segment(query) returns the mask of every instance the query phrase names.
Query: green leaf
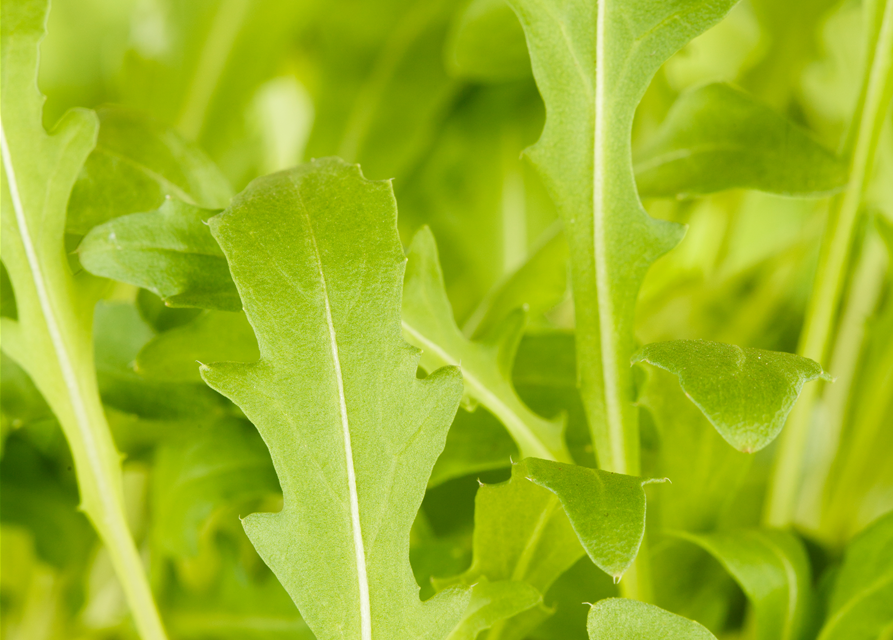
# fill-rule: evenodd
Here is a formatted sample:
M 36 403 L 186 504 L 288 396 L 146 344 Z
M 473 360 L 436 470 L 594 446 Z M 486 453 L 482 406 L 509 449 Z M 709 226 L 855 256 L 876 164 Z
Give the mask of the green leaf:
M 588 468 L 536 459 L 524 460 L 527 479 L 547 489 L 558 497 L 579 540 L 594 563 L 618 582 L 635 558 L 644 536 L 646 502 L 643 486 L 648 480 Z
M 638 199 L 631 158 L 631 131 L 634 112 L 652 77 L 663 62 L 688 41 L 719 21 L 736 0 L 686 0 L 670 3 L 604 0 L 600 2 L 543 0 L 509 0 L 525 30 L 534 73 L 548 113 L 541 139 L 526 152 L 539 170 L 565 224 L 570 250 L 575 309 L 580 383 L 600 467 L 622 473 L 639 473 L 638 440 L 630 370 L 625 362 L 634 349 L 633 318 L 637 294 L 649 266 L 681 240 L 682 227 L 649 217 Z
M 467 605 L 468 593 L 451 590 L 422 604 L 409 563 L 409 531 L 424 494 L 425 485 L 461 396 L 460 373 L 446 368 L 420 380 L 415 375 L 419 355 L 400 339 L 400 291 L 404 259 L 396 230 L 396 208 L 389 182 L 367 182 L 357 167 L 329 158 L 254 181 L 223 214 L 211 220 L 211 230 L 225 252 L 249 318 L 256 331 L 261 357 L 257 364 L 225 363 L 201 367 L 206 382 L 232 399 L 255 424 L 270 449 L 283 491 L 284 508 L 277 514 L 253 514 L 243 521 L 248 536 L 292 597 L 311 629 L 320 639 L 390 637 L 445 638 Z
M 734 188 L 746 188 L 792 196 L 821 196 L 836 192 L 846 184 L 847 170 L 846 163 L 824 147 L 808 132 L 742 91 L 723 83 L 713 83 L 688 91 L 676 101 L 660 128 L 636 159 L 635 170 L 639 192 L 645 197 L 685 197 L 703 195 Z
M 523 30 L 512 10 L 504 0 L 473 0 L 466 8 L 455 15 L 446 46 L 445 55 L 449 71 L 456 77 L 479 82 L 500 82 L 529 77 L 531 73 L 530 62 Z
M 26 371 L 55 414 L 69 444 L 78 481 L 81 507 L 104 542 L 138 629 L 144 640 L 164 640 L 165 634 L 124 511 L 121 460 L 114 444 L 100 400 L 93 357 L 92 318 L 94 305 L 104 284 L 85 272 L 73 273 L 67 259 L 65 242 L 66 208 L 72 187 L 96 139 L 98 124 L 94 113 L 84 110 L 70 110 L 48 134 L 42 124 L 43 97 L 37 88 L 39 43 L 45 35 L 49 4 L 47 0 L 11 0 L 0 4 L 0 93 L 2 176 L 0 203 L 0 252 L 15 293 L 16 319 L 0 318 L 3 351 Z
M 465 337 L 456 325 L 445 290 L 435 242 L 429 229 L 423 228 L 416 235 L 409 249 L 402 311 L 404 336 L 423 351 L 421 365 L 429 371 L 445 365 L 461 365 L 466 392 L 473 400 L 481 403 L 502 421 L 514 439 L 523 457 L 531 456 L 570 461 L 570 456 L 563 440 L 563 424 L 561 420 L 549 421 L 532 412 L 517 396 L 510 379 L 512 363 L 524 326 L 524 313 L 517 312 L 506 319 L 499 330 L 484 340 L 472 341 Z
M 472 590 L 472 596 L 461 623 L 449 636 L 449 640 L 475 640 L 481 632 L 492 627 L 496 622 L 510 618 L 542 603 L 542 595 L 526 582 L 516 581 L 504 581 L 490 582 L 483 576 Z
M 590 610 L 588 621 L 588 632 L 591 640 L 676 640 L 716 640 L 714 635 L 698 623 L 666 611 L 653 605 L 637 601 L 618 598 L 609 598 L 596 603 Z
M 779 433 L 804 384 L 817 379 L 832 381 L 818 363 L 794 354 L 756 349 L 700 340 L 678 340 L 647 345 L 632 357 L 632 363 L 647 362 L 677 375 L 684 392 L 700 409 L 726 441 L 734 447 L 747 453 L 758 451 L 768 445 Z
M 176 307 L 196 306 L 227 311 L 239 311 L 241 304 L 226 265 L 222 251 L 206 229 L 205 221 L 218 212 L 197 208 L 175 199 L 167 199 L 157 211 L 127 215 L 94 227 L 83 240 L 78 249 L 82 266 L 92 273 L 149 289 L 164 299 L 168 305 Z
M 818 640 L 874 640 L 882 637 L 885 630 L 889 633 L 890 626 L 893 622 L 893 611 L 889 605 L 893 600 L 893 513 L 889 513 L 875 521 L 851 541 L 847 547 L 842 565 L 837 576 L 829 608 L 828 618 Z
M 474 585 L 484 578 L 494 583 L 502 581 L 525 582 L 542 594 L 585 553 L 557 497 L 549 491 L 527 480 L 526 461 L 512 466 L 511 480 L 497 484 L 484 484 L 479 488 L 475 498 L 475 524 L 473 536 L 473 560 L 469 569 L 459 576 L 438 582 L 441 588 L 455 584 Z M 546 611 L 531 604 L 525 615 L 498 622 L 488 638 L 521 638 L 549 615 Z
M 259 356 L 256 339 L 252 328 L 244 314 L 215 311 L 206 311 L 190 322 L 165 332 L 155 337 L 143 346 L 136 357 L 134 367 L 137 372 L 147 378 L 177 382 L 202 382 L 199 367 L 201 363 L 223 361 L 254 362 Z
M 216 509 L 236 504 L 244 504 L 246 500 L 280 492 L 279 485 L 266 448 L 252 426 L 237 420 L 227 420 L 209 424 L 164 441 L 157 449 L 153 471 L 152 502 L 153 520 L 152 533 L 154 541 L 162 552 L 179 556 L 193 556 L 198 553 L 198 530 Z
M 809 627 L 809 618 L 813 604 L 810 564 L 803 544 L 792 534 L 778 530 L 740 530 L 736 531 L 700 535 L 676 532 L 672 535 L 691 542 L 708 552 L 722 564 L 748 597 L 753 607 L 756 619 L 756 640 L 795 640 L 803 638 Z
M 123 303 L 101 302 L 96 307 L 94 329 L 96 340 L 95 357 L 99 389 L 105 405 L 129 414 L 134 414 L 144 418 L 167 420 L 181 418 L 199 419 L 219 416 L 223 411 L 223 399 L 207 387 L 165 379 L 148 379 L 134 371 L 133 362 L 140 350 L 152 336 L 151 330 L 140 317 L 133 305 Z
M 167 196 L 204 208 L 219 209 L 225 208 L 231 195 L 231 188 L 222 174 L 204 153 L 184 140 L 176 133 L 137 111 L 121 107 L 103 107 L 97 111 L 100 123 L 97 142 L 73 188 L 69 202 L 66 229 L 70 233 L 85 234 L 94 227 L 122 215 L 153 210 L 161 206 Z
M 598 567 L 618 580 L 635 559 L 645 532 L 645 498 L 642 479 L 583 467 L 533 458 L 529 458 L 512 466 L 512 476 L 509 481 L 494 485 L 482 485 L 475 499 L 475 522 L 472 565 L 464 574 L 442 584 L 474 585 L 482 576 L 493 581 L 509 580 L 527 582 L 543 595 L 560 575 L 572 566 L 584 550 Z M 546 609 L 532 609 L 523 616 L 500 624 L 493 637 L 502 637 L 503 625 L 512 628 L 505 637 L 521 637 L 545 618 Z

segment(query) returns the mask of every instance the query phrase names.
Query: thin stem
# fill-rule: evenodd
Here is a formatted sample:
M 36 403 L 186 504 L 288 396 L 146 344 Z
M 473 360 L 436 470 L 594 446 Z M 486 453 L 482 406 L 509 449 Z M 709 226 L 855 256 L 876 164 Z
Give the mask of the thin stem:
M 878 0 L 877 14 L 882 15 L 874 46 L 870 52 L 860 100 L 846 145 L 850 165 L 849 178 L 846 190 L 832 201 L 826 226 L 816 275 L 798 350 L 801 354 L 820 362 L 824 360 L 835 324 L 863 194 L 871 178 L 875 155 L 893 88 L 893 0 Z M 793 412 L 781 439 L 779 451 L 772 474 L 764 520 L 770 526 L 786 526 L 792 522 L 799 494 L 810 421 L 820 385 L 808 385 Z
M 74 458 L 82 509 L 90 519 L 103 542 L 107 547 L 143 640 L 166 640 L 165 635 L 138 552 L 128 529 L 123 503 L 120 456 L 116 450 L 103 410 L 98 390 L 92 352 L 91 323 L 85 323 L 75 310 L 78 305 L 70 273 L 60 254 L 58 262 L 43 261 L 20 191 L 16 171 L 3 127 L 0 123 L 0 147 L 21 253 L 9 268 L 14 271 L 13 284 L 20 297 L 20 322 L 4 319 L 13 336 L 5 335 L 4 348 L 27 369 L 32 360 L 46 357 L 47 361 L 29 371 L 61 424 Z

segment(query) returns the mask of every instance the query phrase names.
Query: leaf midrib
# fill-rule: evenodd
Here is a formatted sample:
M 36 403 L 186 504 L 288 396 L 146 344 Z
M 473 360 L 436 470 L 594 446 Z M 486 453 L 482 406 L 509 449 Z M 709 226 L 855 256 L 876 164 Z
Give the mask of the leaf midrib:
M 3 165 L 6 172 L 8 188 L 14 211 L 20 239 L 24 248 L 39 304 L 57 360 L 81 440 L 93 477 L 97 479 L 107 479 L 99 446 L 94 436 L 90 418 L 68 346 L 62 334 L 61 325 L 55 312 L 49 284 L 44 275 L 28 225 L 4 128 L 0 123 L 0 143 Z M 116 513 L 120 508 L 111 488 L 113 483 L 97 481 L 95 489 L 106 513 Z
M 372 640 L 371 609 L 365 551 L 361 526 L 356 477 L 351 441 L 350 426 L 347 414 L 346 400 L 336 332 L 332 316 L 327 283 L 323 269 L 321 257 L 316 237 L 309 214 L 300 192 L 296 190 L 299 208 L 307 226 L 309 237 L 312 245 L 323 296 L 326 322 L 339 399 L 339 407 L 344 444 L 353 540 L 359 593 L 361 636 L 362 640 Z

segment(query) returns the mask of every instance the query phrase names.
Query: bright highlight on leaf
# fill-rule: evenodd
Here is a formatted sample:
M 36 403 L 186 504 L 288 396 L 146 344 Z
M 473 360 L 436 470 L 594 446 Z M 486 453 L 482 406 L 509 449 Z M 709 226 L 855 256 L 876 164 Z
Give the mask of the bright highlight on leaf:
M 677 375 L 683 390 L 700 409 L 726 441 L 739 450 L 750 453 L 758 451 L 768 445 L 779 433 L 805 382 L 819 379 L 831 381 L 831 377 L 814 361 L 796 355 L 699 340 L 682 340 L 648 345 L 634 355 L 631 362 L 647 362 Z
M 389 182 L 368 182 L 356 167 L 328 158 L 256 181 L 234 199 L 231 208 L 211 221 L 211 230 L 225 252 L 247 314 L 257 334 L 261 357 L 256 364 L 220 363 L 201 368 L 205 381 L 238 404 L 257 427 L 269 448 L 282 486 L 284 504 L 281 513 L 251 515 L 243 521 L 247 535 L 295 601 L 317 638 L 446 637 L 467 605 L 468 593 L 452 589 L 422 604 L 409 564 L 409 531 L 461 395 L 461 376 L 456 369 L 442 369 L 421 380 L 414 377 L 419 354 L 401 340 L 399 311 L 404 259 L 396 232 L 396 210 Z

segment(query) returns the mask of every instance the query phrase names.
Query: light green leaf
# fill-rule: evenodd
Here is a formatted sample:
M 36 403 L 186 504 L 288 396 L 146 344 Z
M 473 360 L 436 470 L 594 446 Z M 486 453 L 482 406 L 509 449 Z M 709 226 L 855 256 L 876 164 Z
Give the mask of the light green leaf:
M 496 622 L 510 618 L 541 604 L 542 596 L 537 590 L 524 581 L 504 581 L 490 582 L 483 576 L 472 590 L 472 596 L 462 622 L 449 636 L 449 640 L 475 640 L 481 632 L 492 627 Z
M 598 602 L 590 609 L 588 621 L 588 632 L 591 640 L 715 640 L 715 636 L 698 623 L 674 614 L 647 603 L 619 598 L 609 598 Z
M 422 604 L 409 563 L 409 531 L 424 494 L 425 485 L 461 396 L 460 372 L 445 368 L 421 380 L 415 376 L 419 354 L 400 339 L 400 291 L 404 259 L 396 230 L 396 209 L 390 183 L 365 181 L 357 167 L 329 158 L 254 181 L 223 214 L 211 220 L 211 231 L 225 252 L 249 318 L 256 331 L 261 357 L 257 364 L 225 363 L 201 367 L 206 382 L 235 401 L 255 424 L 270 449 L 283 491 L 284 508 L 277 514 L 253 514 L 243 521 L 249 538 L 293 598 L 306 621 L 319 639 L 385 637 L 444 638 L 455 625 L 469 600 L 467 592 L 451 590 Z
M 196 206 L 212 209 L 221 209 L 227 206 L 232 191 L 224 176 L 204 153 L 184 140 L 176 133 L 137 111 L 120 107 L 103 107 L 97 111 L 100 123 L 96 146 L 88 158 L 74 187 L 68 205 L 67 232 L 85 235 L 93 227 L 122 215 L 153 210 L 163 205 L 166 195 Z
M 531 73 L 530 62 L 523 31 L 513 11 L 504 0 L 473 0 L 466 8 L 455 15 L 445 50 L 445 55 L 449 71 L 456 77 L 479 82 L 500 82 L 528 77 Z
M 202 382 L 199 367 L 201 363 L 223 361 L 254 362 L 259 356 L 256 339 L 252 328 L 244 314 L 215 311 L 206 311 L 190 322 L 160 334 L 145 344 L 136 357 L 134 369 L 147 378 L 177 382 Z
M 846 163 L 824 147 L 808 132 L 747 94 L 725 83 L 713 83 L 688 91 L 677 100 L 654 137 L 636 158 L 635 169 L 639 192 L 645 197 L 684 197 L 702 195 L 735 188 L 745 188 L 793 196 L 825 196 L 842 188 L 847 180 Z
M 178 556 L 193 556 L 197 554 L 199 530 L 215 509 L 236 504 L 244 504 L 246 500 L 280 492 L 279 485 L 266 448 L 252 426 L 238 420 L 227 420 L 200 426 L 165 441 L 156 449 L 152 478 L 152 537 L 161 552 Z
M 49 4 L 47 0 L 11 0 L 0 3 L 0 101 L 2 165 L 0 252 L 15 293 L 17 319 L 0 318 L 3 351 L 26 371 L 57 417 L 70 448 L 78 481 L 81 510 L 88 516 L 107 549 L 137 627 L 144 640 L 162 640 L 166 637 L 136 548 L 125 515 L 120 458 L 111 435 L 100 400 L 93 357 L 92 330 L 93 307 L 104 284 L 85 272 L 73 273 L 67 259 L 65 243 L 66 206 L 75 180 L 96 141 L 98 123 L 94 113 L 84 110 L 69 110 L 48 135 L 42 123 L 43 98 L 37 87 L 39 43 L 45 35 Z
M 765 447 L 778 435 L 804 384 L 817 379 L 833 380 L 816 362 L 794 354 L 756 349 L 700 340 L 678 340 L 647 345 L 632 357 L 632 363 L 647 362 L 677 375 L 684 392 L 701 410 L 727 442 L 741 451 L 752 453 Z
M 541 593 L 545 593 L 556 579 L 576 562 L 584 549 L 596 565 L 617 581 L 634 560 L 644 535 L 645 525 L 645 498 L 642 479 L 583 467 L 531 458 L 512 466 L 512 479 L 501 484 L 480 486 L 475 503 L 474 555 L 472 565 L 464 574 L 441 584 L 474 584 L 482 577 L 495 581 L 507 580 L 527 582 Z M 512 621 L 499 623 L 492 637 L 521 637 L 545 618 L 549 611 L 531 606 L 526 613 Z
M 168 305 L 176 307 L 194 306 L 231 311 L 241 310 L 241 304 L 226 265 L 222 251 L 207 230 L 205 221 L 218 212 L 194 207 L 178 200 L 167 199 L 157 211 L 127 215 L 94 227 L 83 240 L 78 249 L 82 265 L 92 273 L 149 289 L 164 299 Z
M 819 636 L 819 640 L 874 640 L 882 637 L 884 630 L 888 632 L 893 622 L 893 580 L 893 513 L 889 513 L 875 521 L 849 543 L 837 578 L 829 607 L 828 619 Z
M 509 0 L 525 30 L 534 73 L 548 113 L 541 139 L 526 152 L 539 170 L 565 224 L 570 249 L 575 308 L 580 383 L 600 467 L 622 473 L 638 473 L 638 436 L 635 410 L 632 404 L 632 377 L 626 361 L 634 349 L 633 318 L 638 291 L 649 265 L 679 242 L 683 231 L 679 225 L 649 218 L 638 199 L 631 158 L 631 130 L 635 110 L 654 73 L 667 58 L 695 36 L 717 23 L 736 0 L 692 0 L 658 3 L 647 0 L 558 1 L 554 0 Z
M 549 421 L 534 413 L 518 398 L 510 379 L 513 359 L 526 321 L 523 312 L 516 312 L 505 320 L 499 330 L 484 340 L 472 341 L 465 337 L 456 325 L 445 290 L 435 242 L 427 226 L 417 233 L 409 250 L 402 313 L 404 334 L 409 341 L 423 350 L 421 365 L 429 371 L 445 365 L 461 365 L 466 392 L 473 400 L 481 403 L 502 421 L 514 439 L 523 457 L 533 456 L 567 461 L 571 458 L 563 441 L 563 423 L 559 420 Z
M 473 559 L 471 567 L 459 576 L 435 584 L 441 588 L 455 584 L 474 585 L 484 578 L 492 582 L 508 581 L 525 582 L 543 595 L 559 576 L 571 567 L 585 553 L 556 495 L 527 479 L 525 461 L 512 466 L 511 480 L 497 484 L 485 484 L 480 487 L 475 498 L 475 524 L 473 536 Z M 548 616 L 547 611 L 532 604 L 525 615 L 498 622 L 487 638 L 522 638 Z
M 793 534 L 778 530 L 741 530 L 700 535 L 677 532 L 672 534 L 697 545 L 712 555 L 722 564 L 748 597 L 753 607 L 756 619 L 756 640 L 799 640 L 808 629 L 813 597 L 812 593 L 810 563 L 803 545 Z

